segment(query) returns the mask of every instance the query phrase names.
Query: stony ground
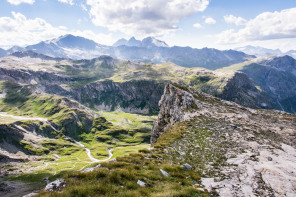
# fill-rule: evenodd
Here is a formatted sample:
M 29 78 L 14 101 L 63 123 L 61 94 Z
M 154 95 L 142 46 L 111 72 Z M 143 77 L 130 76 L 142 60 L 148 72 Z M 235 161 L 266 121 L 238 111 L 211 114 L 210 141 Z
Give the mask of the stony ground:
M 206 187 L 209 191 L 214 190 L 221 196 L 294 196 L 296 191 L 296 152 L 295 148 L 296 120 L 296 116 L 291 114 L 274 111 L 255 110 L 246 108 L 233 103 L 220 100 L 190 89 L 177 87 L 169 84 L 160 103 L 161 108 L 161 112 L 155 125 L 152 135 L 156 136 L 160 135 L 159 139 L 155 142 L 155 146 L 161 145 L 166 152 L 166 159 L 175 164 L 187 162 L 203 172 L 202 179 L 202 185 Z M 164 145 L 168 138 L 177 132 L 182 133 L 177 139 Z M 189 108 L 193 103 L 196 104 L 196 108 Z

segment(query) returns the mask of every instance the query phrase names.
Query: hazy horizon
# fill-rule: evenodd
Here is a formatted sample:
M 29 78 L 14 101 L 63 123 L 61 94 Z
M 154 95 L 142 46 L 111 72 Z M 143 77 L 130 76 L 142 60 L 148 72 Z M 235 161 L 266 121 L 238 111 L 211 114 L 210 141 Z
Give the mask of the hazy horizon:
M 296 4 L 295 0 L 275 1 L 266 0 L 258 1 L 252 0 L 248 1 L 222 0 L 187 0 L 183 1 L 175 0 L 152 0 L 148 1 L 142 0 L 111 0 L 107 1 L 85 0 L 81 1 L 75 0 L 3 0 L 0 7 L 0 24 L 1 34 L 0 48 L 9 48 L 13 46 L 25 46 L 38 43 L 38 42 L 53 39 L 66 34 L 71 34 L 91 39 L 100 44 L 110 45 L 122 38 L 128 39 L 134 35 L 138 40 L 150 36 L 164 41 L 171 46 L 189 46 L 195 48 L 203 48 L 232 49 L 249 45 L 273 49 L 279 49 L 284 52 L 295 49 L 296 37 Z

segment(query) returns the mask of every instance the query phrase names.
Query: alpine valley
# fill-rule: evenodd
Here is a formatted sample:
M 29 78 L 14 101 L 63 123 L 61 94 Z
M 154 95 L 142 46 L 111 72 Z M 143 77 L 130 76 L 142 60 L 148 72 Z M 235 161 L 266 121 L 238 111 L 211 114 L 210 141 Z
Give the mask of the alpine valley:
M 247 54 L 241 51 L 255 50 L 255 48 L 222 51 L 208 48 L 196 49 L 188 47 L 169 46 L 164 42 L 149 36 L 143 40 L 129 39 L 120 39 L 112 46 L 104 46 L 86 38 L 70 35 L 66 35 L 58 38 L 23 47 L 16 46 L 6 50 L 0 49 L 0 196 L 181 196 L 296 196 L 296 59 L 285 54 L 272 55 L 279 51 L 267 50 L 268 56 L 263 52 L 257 57 L 258 53 Z

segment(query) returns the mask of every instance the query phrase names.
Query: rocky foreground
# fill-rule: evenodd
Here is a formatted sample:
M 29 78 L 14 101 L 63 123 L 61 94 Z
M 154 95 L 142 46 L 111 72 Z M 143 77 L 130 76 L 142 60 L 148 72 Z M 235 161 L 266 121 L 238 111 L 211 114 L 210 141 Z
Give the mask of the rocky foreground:
M 196 169 L 202 170 L 201 184 L 209 191 L 214 190 L 221 196 L 295 196 L 296 190 L 296 152 L 295 148 L 296 136 L 296 116 L 294 115 L 277 111 L 257 110 L 246 108 L 231 102 L 221 100 L 192 89 L 176 85 L 168 84 L 165 88 L 164 94 L 159 102 L 160 110 L 159 116 L 153 127 L 151 141 L 155 147 L 162 147 L 165 152 L 165 158 L 171 163 L 188 163 Z M 180 134 L 175 140 L 169 140 L 171 136 Z

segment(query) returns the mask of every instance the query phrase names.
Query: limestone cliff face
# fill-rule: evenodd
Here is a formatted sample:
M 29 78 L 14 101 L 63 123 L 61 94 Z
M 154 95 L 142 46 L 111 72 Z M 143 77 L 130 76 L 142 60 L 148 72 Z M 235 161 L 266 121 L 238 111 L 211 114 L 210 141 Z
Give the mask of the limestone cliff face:
M 113 111 L 121 111 L 130 113 L 149 114 L 154 114 L 158 112 L 157 104 L 163 91 L 164 83 L 155 81 L 139 80 L 120 83 L 114 82 L 110 80 L 100 82 L 92 83 L 79 88 L 73 89 L 73 94 L 75 99 L 86 105 L 94 108 L 98 110 Z
M 34 71 L 19 69 L 21 70 L 15 69 L 0 68 L 0 81 L 11 81 L 19 83 L 30 84 L 37 85 L 35 84 L 45 85 L 49 84 L 54 85 L 58 84 L 58 85 L 66 83 L 67 83 L 72 79 L 68 78 L 62 77 L 54 73 L 38 71 Z
M 120 83 L 109 80 L 106 80 L 88 84 L 68 91 L 56 85 L 51 86 L 51 85 L 46 86 L 45 91 L 51 94 L 57 94 L 75 99 L 85 105 L 98 110 L 113 111 L 121 111 L 130 113 L 149 114 L 156 114 L 159 110 L 158 103 L 162 95 L 165 82 L 161 82 L 154 80 L 134 80 Z M 253 108 L 272 109 L 274 105 L 270 100 L 267 94 L 258 90 L 253 82 L 243 73 L 237 73 L 228 80 L 222 92 L 218 93 L 216 89 L 210 92 L 211 94 L 223 99 L 235 102 L 244 106 Z
M 164 92 L 159 102 L 159 110 L 158 119 L 154 123 L 151 135 L 151 143 L 154 143 L 161 134 L 168 128 L 176 123 L 184 121 L 190 117 L 189 115 L 191 110 L 200 108 L 198 102 L 194 99 L 193 95 L 181 89 L 176 85 L 168 84 L 165 87 Z
M 241 105 L 252 108 L 259 109 L 274 109 L 276 105 L 277 104 L 273 103 L 267 94 L 261 90 L 257 89 L 255 83 L 249 79 L 247 75 L 243 73 L 237 72 L 228 82 L 221 93 L 216 94 L 216 96 L 225 100 L 232 101 Z
M 158 116 L 158 120 L 154 122 L 151 139 L 152 144 L 156 149 L 160 149 L 165 153 L 164 160 L 174 164 L 182 164 L 187 163 L 202 172 L 201 182 L 208 191 L 215 190 L 221 196 L 227 197 L 232 196 L 292 196 L 296 193 L 296 189 L 294 184 L 296 180 L 295 174 L 296 168 L 296 116 L 292 114 L 277 111 L 261 110 L 256 110 L 244 107 L 232 102 L 222 100 L 192 89 L 172 84 L 168 84 L 159 103 L 160 111 Z
M 266 93 L 273 104 L 273 109 L 277 109 L 291 113 L 296 113 L 296 60 L 289 56 L 285 56 L 281 57 L 267 57 L 263 59 L 259 58 L 256 60 L 250 62 L 243 66 L 239 65 L 235 66 L 235 65 L 226 69 L 240 70 L 239 71 L 244 73 L 253 81 Z

